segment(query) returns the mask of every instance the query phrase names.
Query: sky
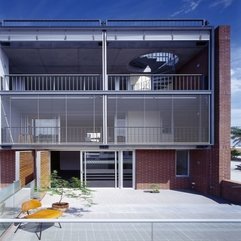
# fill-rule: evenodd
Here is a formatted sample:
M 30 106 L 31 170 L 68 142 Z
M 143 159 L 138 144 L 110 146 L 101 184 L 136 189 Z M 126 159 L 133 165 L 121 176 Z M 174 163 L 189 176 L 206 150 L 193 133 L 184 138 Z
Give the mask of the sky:
M 143 19 L 188 18 L 206 19 L 212 26 L 225 25 L 231 25 L 231 87 L 232 91 L 231 122 L 231 126 L 241 126 L 241 0 L 0 0 L 0 19 L 103 19 Z

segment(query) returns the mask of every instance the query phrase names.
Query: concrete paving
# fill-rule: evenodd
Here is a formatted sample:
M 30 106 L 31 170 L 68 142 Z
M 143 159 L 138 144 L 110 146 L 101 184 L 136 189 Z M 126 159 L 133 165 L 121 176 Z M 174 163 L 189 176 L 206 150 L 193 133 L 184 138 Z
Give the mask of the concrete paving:
M 77 199 L 64 199 L 70 203 L 70 209 L 65 212 L 62 218 L 64 220 L 70 219 L 81 220 L 100 220 L 100 223 L 62 223 L 62 229 L 52 223 L 44 224 L 44 229 L 42 236 L 42 241 L 57 241 L 61 240 L 76 241 L 133 241 L 137 240 L 172 241 L 210 241 L 236 241 L 241 240 L 241 222 L 236 223 L 228 221 L 232 219 L 241 219 L 241 206 L 230 204 L 220 199 L 215 199 L 197 194 L 179 191 L 163 190 L 159 193 L 152 193 L 141 190 L 125 189 L 93 189 L 93 200 L 94 204 L 90 207 L 86 207 L 82 201 Z M 16 227 L 11 227 L 9 231 L 2 237 L 2 241 L 31 241 L 38 240 L 35 232 L 38 228 L 38 224 L 32 223 L 28 223 L 21 228 L 15 235 L 13 232 Z M 51 203 L 56 201 L 57 197 L 46 194 L 42 201 L 44 207 L 50 207 Z M 223 223 L 208 222 L 190 222 L 189 219 L 226 219 Z M 172 219 L 177 220 L 185 219 L 186 221 L 180 223 L 170 222 L 167 221 Z M 150 220 L 164 220 L 162 222 L 152 224 Z M 126 219 L 126 223 L 115 223 L 120 219 Z M 102 219 L 108 219 L 110 222 L 104 223 Z M 143 221 L 139 223 L 135 221 L 140 219 Z M 142 222 L 147 219 L 146 223 Z
M 137 219 L 175 219 L 210 218 L 210 219 L 214 218 L 218 219 L 222 218 L 237 219 L 241 218 L 241 206 L 237 205 L 231 205 L 220 199 L 214 199 L 194 193 L 168 190 L 163 190 L 159 193 L 152 193 L 141 190 L 125 189 L 93 189 L 93 200 L 94 204 L 90 207 L 84 206 L 82 201 L 77 199 L 64 199 L 70 203 L 70 209 L 64 214 L 64 218 L 80 217 L 86 219 L 118 219 L 122 218 Z M 47 194 L 42 201 L 44 207 L 50 207 L 51 203 L 57 200 L 56 197 Z

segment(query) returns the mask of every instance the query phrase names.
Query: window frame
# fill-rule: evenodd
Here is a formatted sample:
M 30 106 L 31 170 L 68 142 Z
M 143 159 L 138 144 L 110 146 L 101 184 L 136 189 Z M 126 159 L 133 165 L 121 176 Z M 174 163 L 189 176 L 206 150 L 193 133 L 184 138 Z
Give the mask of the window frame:
M 190 155 L 189 150 L 176 150 L 175 155 L 175 176 L 178 177 L 189 177 L 190 175 Z M 177 156 L 179 151 L 186 151 L 187 153 L 187 174 L 185 174 L 181 175 L 177 174 Z

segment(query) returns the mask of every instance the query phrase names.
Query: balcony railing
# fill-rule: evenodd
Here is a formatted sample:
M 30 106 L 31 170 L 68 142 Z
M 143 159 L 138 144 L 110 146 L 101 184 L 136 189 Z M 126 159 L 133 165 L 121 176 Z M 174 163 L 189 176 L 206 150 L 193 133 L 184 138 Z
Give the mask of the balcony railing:
M 199 74 L 157 74 L 153 75 L 149 74 L 133 74 L 129 75 L 108 75 L 108 90 L 126 90 L 143 91 L 156 90 L 154 91 L 177 90 L 207 90 L 208 88 L 207 83 L 206 83 L 203 75 Z
M 9 75 L 5 76 L 4 82 L 2 88 L 3 90 L 18 91 L 75 91 L 98 90 L 102 90 L 102 81 L 100 75 L 96 74 L 97 75 Z
M 78 19 L 38 19 L 19 20 L 13 19 L 8 19 L 6 20 L 0 20 L 0 27 L 97 27 L 101 26 L 122 27 L 176 27 L 202 27 L 207 25 L 209 23 L 204 19 L 157 19 L 133 20 L 129 19 L 109 20 L 89 19 L 90 20 Z
M 189 144 L 209 144 L 209 133 L 208 128 L 200 127 L 201 128 L 187 127 L 174 128 L 152 127 L 109 127 L 107 130 L 108 144 L 122 144 L 145 145 L 153 144 L 157 145 L 174 144 L 178 144 L 182 143 Z M 103 143 L 103 132 L 101 127 L 66 127 L 68 128 L 60 127 L 39 127 L 33 128 L 13 127 L 9 128 L 7 127 L 2 129 L 2 144 L 62 144 L 73 143 L 99 144 Z
M 198 27 L 196 26 L 202 27 L 208 25 L 208 22 L 204 19 L 159 19 L 139 20 L 128 20 L 122 19 L 124 20 L 107 20 L 106 23 L 107 26 L 124 27 Z
M 50 240 L 55 241 L 59 240 L 63 237 L 68 237 L 67 241 L 84 240 L 93 240 L 97 241 L 110 240 L 114 240 L 131 241 L 135 240 L 156 241 L 172 241 L 170 240 L 181 241 L 185 240 L 192 241 L 196 241 L 200 240 L 204 241 L 225 241 L 229 240 L 236 241 L 240 240 L 241 232 L 241 219 L 216 219 L 199 219 L 195 218 L 191 219 L 183 219 L 179 218 L 173 219 L 136 219 L 128 218 L 124 219 L 112 218 L 107 219 L 95 218 L 97 219 L 81 217 L 81 218 L 75 216 L 74 218 L 71 217 L 55 219 L 51 219 L 51 224 L 60 223 L 63 227 L 59 229 L 51 228 L 49 219 L 38 219 L 36 224 L 36 219 L 31 219 L 29 218 L 24 220 L 25 227 L 16 234 L 12 234 L 15 229 L 10 229 L 8 233 L 2 237 L 1 241 L 28 240 L 37 240 L 33 233 L 39 236 L 39 222 L 43 227 L 42 240 Z M 19 219 L 15 218 L 6 218 L 0 220 L 0 225 L 9 224 L 19 224 Z M 77 212 L 75 207 L 72 212 Z M 168 211 L 173 215 L 172 210 Z M 138 216 L 138 212 L 136 211 L 136 216 Z
M 125 75 L 108 75 L 108 90 L 117 91 L 181 91 L 186 90 L 190 91 L 199 90 L 208 90 L 208 84 L 203 75 L 199 74 L 157 74 L 153 75 L 149 74 L 127 74 Z M 1 82 L 1 90 L 6 91 L 56 91 L 90 91 L 103 90 L 103 81 L 101 75 L 97 74 L 93 75 L 89 75 L 85 74 L 86 75 L 6 75 Z
M 91 19 L 87 20 L 81 19 L 64 19 L 66 20 L 58 19 L 59 20 L 53 19 L 30 19 L 20 20 L 12 19 L 9 19 L 5 20 L 1 20 L 0 23 L 0 27 L 69 27 L 97 27 L 101 25 L 101 21 L 96 19 Z

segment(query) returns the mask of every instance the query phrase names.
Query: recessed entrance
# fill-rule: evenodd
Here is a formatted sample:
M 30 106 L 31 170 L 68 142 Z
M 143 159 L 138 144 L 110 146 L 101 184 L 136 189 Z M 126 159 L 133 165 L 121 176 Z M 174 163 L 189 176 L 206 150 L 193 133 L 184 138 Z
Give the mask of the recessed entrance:
M 134 187 L 133 178 L 134 169 L 133 164 L 133 151 L 101 151 L 103 152 L 95 151 L 86 152 L 84 151 L 51 151 L 51 173 L 53 170 L 57 170 L 60 176 L 65 179 L 69 179 L 74 176 L 79 178 L 86 183 L 88 187 L 100 187 L 123 188 L 130 188 Z
M 52 151 L 51 154 L 51 172 L 53 172 L 53 170 L 57 170 L 59 175 L 63 178 L 67 180 L 71 178 L 72 177 L 76 177 L 80 178 L 80 152 L 78 151 Z

